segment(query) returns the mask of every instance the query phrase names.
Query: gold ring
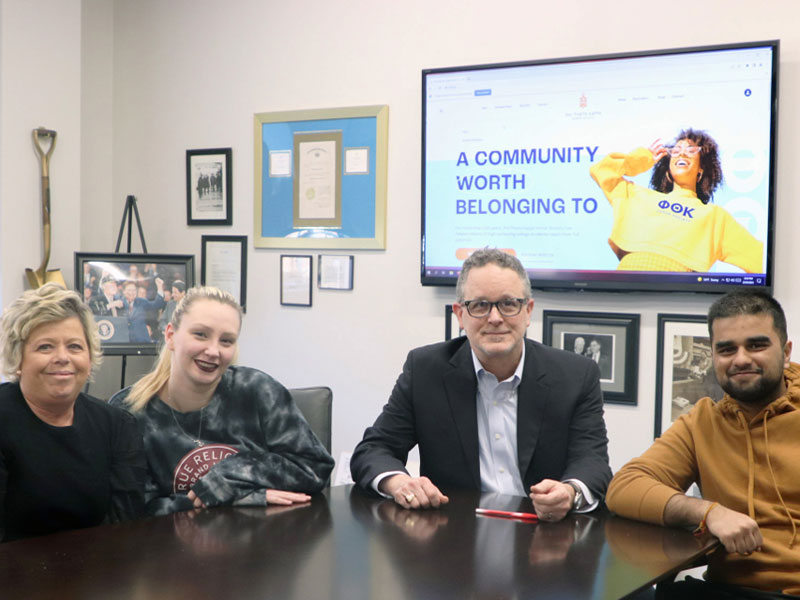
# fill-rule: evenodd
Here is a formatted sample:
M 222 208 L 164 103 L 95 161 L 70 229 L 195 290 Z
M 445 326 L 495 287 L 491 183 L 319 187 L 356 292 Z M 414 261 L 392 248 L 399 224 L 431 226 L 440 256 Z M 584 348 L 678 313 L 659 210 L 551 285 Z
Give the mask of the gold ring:
M 411 503 L 415 497 L 416 496 L 412 493 L 409 493 L 404 496 L 404 497 L 407 503 Z

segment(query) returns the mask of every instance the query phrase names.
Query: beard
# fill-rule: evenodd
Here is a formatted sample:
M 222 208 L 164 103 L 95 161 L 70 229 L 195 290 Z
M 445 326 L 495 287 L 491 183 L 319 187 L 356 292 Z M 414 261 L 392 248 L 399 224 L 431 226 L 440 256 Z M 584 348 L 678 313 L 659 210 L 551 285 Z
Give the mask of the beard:
M 754 405 L 761 405 L 773 400 L 780 396 L 783 391 L 783 374 L 782 370 L 777 376 L 772 377 L 764 374 L 762 369 L 760 378 L 752 384 L 746 386 L 742 386 L 732 382 L 729 377 L 724 384 L 720 384 L 723 390 L 735 400 L 743 404 Z

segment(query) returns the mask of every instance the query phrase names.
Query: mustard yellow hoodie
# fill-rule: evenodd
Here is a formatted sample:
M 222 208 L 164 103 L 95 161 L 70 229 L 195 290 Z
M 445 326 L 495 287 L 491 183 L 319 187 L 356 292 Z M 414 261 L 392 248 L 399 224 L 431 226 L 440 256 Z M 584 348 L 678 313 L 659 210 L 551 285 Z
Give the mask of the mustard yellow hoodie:
M 784 374 L 787 384 L 787 393 L 774 401 L 749 421 L 734 400 L 727 395 L 716 404 L 709 398 L 704 398 L 686 415 L 681 416 L 642 456 L 629 462 L 614 477 L 608 489 L 606 501 L 610 510 L 628 518 L 663 524 L 663 511 L 668 500 L 677 493 L 683 493 L 693 482 L 697 482 L 704 498 L 748 515 L 758 523 L 764 540 L 762 551 L 746 556 L 726 553 L 721 547 L 709 558 L 708 580 L 765 590 L 800 594 L 800 481 L 800 365 L 792 362 Z
M 620 259 L 627 253 L 640 252 L 652 253 L 673 259 L 693 271 L 706 273 L 717 260 L 737 266 L 749 273 L 763 273 L 763 243 L 757 240 L 723 208 L 712 204 L 703 204 L 694 192 L 675 186 L 672 192 L 666 194 L 636 185 L 623 177 L 639 175 L 654 166 L 653 154 L 646 148 L 639 148 L 629 154 L 612 153 L 590 167 L 590 174 L 598 184 L 613 207 L 614 219 L 609 244 Z

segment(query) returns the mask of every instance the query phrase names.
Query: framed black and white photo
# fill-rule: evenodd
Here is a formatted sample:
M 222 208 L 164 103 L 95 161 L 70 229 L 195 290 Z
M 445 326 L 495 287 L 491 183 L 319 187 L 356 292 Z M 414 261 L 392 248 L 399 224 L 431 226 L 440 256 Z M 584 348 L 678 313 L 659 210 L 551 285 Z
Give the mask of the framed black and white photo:
M 597 363 L 600 373 L 604 402 L 636 405 L 638 388 L 638 356 L 640 316 L 636 314 L 606 313 L 597 313 L 570 311 L 543 311 L 543 344 L 577 353 L 588 357 Z
M 280 255 L 280 304 L 288 306 L 312 306 L 312 255 Z
M 318 257 L 318 286 L 320 289 L 343 290 L 353 290 L 353 279 L 354 255 L 338 255 L 320 254 Z
M 217 148 L 215 149 L 186 150 L 187 225 L 232 225 L 232 148 Z
M 107 355 L 154 355 L 164 335 L 164 330 L 175 306 L 186 290 L 194 285 L 194 255 L 91 253 L 75 252 L 75 287 L 89 305 L 98 325 L 103 353 Z
M 216 287 L 228 292 L 238 301 L 244 311 L 246 311 L 247 267 L 247 236 L 226 236 L 205 235 L 201 237 L 202 242 L 201 263 L 201 284 Z
M 686 413 L 703 397 L 710 397 L 717 402 L 722 398 L 723 392 L 716 380 L 712 360 L 712 349 L 705 315 L 671 314 L 658 314 L 656 398 L 654 437 L 659 437 L 677 418 Z

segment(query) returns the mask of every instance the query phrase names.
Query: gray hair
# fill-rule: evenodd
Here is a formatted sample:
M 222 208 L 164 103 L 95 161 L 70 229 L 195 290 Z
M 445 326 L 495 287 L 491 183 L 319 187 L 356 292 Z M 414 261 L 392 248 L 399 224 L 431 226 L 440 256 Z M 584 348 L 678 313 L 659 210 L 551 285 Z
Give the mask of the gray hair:
M 524 296 L 526 300 L 532 297 L 531 285 L 529 276 L 519 259 L 512 255 L 496 248 L 487 248 L 478 249 L 474 251 L 464 262 L 456 284 L 456 301 L 460 303 L 464 301 L 464 286 L 469 273 L 472 269 L 481 267 L 491 264 L 497 265 L 498 267 L 510 269 L 518 275 L 523 284 L 524 290 Z

